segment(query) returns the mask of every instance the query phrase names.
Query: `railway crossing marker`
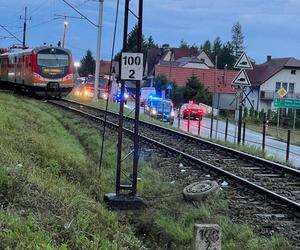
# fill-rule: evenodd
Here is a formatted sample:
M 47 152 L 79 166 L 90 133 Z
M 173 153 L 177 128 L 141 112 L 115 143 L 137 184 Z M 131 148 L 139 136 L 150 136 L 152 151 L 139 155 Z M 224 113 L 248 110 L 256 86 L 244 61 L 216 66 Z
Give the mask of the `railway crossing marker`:
M 234 68 L 239 69 L 246 69 L 253 70 L 253 67 L 250 60 L 244 51 L 239 58 L 234 66 Z
M 239 85 L 244 87 L 245 86 L 251 86 L 251 84 L 246 72 L 244 69 L 241 69 L 239 73 L 237 75 L 232 82 L 232 85 L 236 85 L 240 86 Z
M 241 141 L 242 120 L 242 117 L 244 100 L 243 96 L 245 87 L 251 87 L 251 83 L 247 75 L 246 69 L 247 70 L 253 70 L 253 67 L 250 60 L 246 54 L 244 51 L 240 56 L 235 65 L 234 68 L 239 69 L 241 70 L 239 72 L 232 82 L 232 86 L 237 86 L 237 96 L 239 96 L 240 97 L 236 99 L 241 101 L 239 101 L 238 125 L 238 136 L 237 141 L 239 145 Z M 248 94 L 246 97 L 248 98 Z

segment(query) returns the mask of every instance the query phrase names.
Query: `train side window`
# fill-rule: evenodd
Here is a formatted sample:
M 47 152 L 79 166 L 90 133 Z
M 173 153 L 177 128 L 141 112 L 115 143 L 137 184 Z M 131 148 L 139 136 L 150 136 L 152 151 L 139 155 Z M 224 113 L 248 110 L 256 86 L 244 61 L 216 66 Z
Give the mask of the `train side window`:
M 29 62 L 29 66 L 31 66 L 31 62 Z

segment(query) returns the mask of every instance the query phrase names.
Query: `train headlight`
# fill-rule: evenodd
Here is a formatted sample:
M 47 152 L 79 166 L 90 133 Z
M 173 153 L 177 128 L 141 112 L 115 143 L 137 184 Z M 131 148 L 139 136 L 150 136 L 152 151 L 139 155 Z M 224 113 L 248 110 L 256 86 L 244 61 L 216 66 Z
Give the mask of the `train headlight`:
M 85 90 L 84 93 L 85 96 L 89 96 L 90 92 L 87 90 Z
M 129 95 L 126 93 L 124 93 L 124 98 L 125 100 L 128 99 Z
M 175 116 L 175 112 L 173 111 L 172 110 L 170 114 L 172 118 L 173 117 Z

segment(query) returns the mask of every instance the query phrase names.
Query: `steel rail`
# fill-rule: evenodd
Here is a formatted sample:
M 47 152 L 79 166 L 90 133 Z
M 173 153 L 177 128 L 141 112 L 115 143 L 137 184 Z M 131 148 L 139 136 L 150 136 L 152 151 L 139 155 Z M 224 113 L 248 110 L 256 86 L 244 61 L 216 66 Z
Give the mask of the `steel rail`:
M 275 200 L 279 201 L 288 206 L 292 208 L 297 212 L 300 212 L 300 203 L 295 202 L 274 192 L 267 189 L 245 179 L 213 165 L 181 151 L 173 148 L 162 143 L 142 135 L 140 135 L 141 140 L 151 144 L 157 145 L 161 148 L 168 151 L 181 156 L 190 161 L 217 172 L 252 189 L 253 189 L 262 194 Z M 52 101 L 47 101 L 50 103 L 62 108 L 72 111 L 98 123 L 105 123 L 104 119 L 95 115 L 90 114 L 84 111 L 56 102 Z M 106 124 L 110 127 L 117 129 L 118 125 L 110 121 L 106 121 Z M 123 128 L 124 132 L 129 135 L 133 136 L 133 131 L 127 128 Z M 76 103 L 84 106 L 88 106 L 81 103 Z M 95 107 L 90 106 L 91 108 Z
M 192 140 L 198 143 L 204 144 L 214 148 L 222 150 L 246 159 L 255 161 L 255 162 L 263 164 L 268 167 L 272 168 L 275 170 L 282 170 L 288 173 L 298 176 L 300 176 L 300 170 L 286 166 L 282 164 L 265 159 L 252 155 L 248 153 L 244 152 L 221 145 L 186 133 L 165 127 L 145 121 L 140 120 L 140 123 L 152 128 L 157 129 L 163 130 L 176 136 L 178 136 L 179 135 Z M 106 112 L 103 108 L 99 108 L 86 104 L 81 103 L 76 101 L 68 100 L 63 99 L 63 101 L 75 104 L 82 105 L 95 110 L 96 111 Z M 111 111 L 107 112 L 113 115 L 118 116 L 119 116 L 119 114 L 115 112 Z M 127 117 L 125 118 L 131 121 L 135 120 L 131 117 Z

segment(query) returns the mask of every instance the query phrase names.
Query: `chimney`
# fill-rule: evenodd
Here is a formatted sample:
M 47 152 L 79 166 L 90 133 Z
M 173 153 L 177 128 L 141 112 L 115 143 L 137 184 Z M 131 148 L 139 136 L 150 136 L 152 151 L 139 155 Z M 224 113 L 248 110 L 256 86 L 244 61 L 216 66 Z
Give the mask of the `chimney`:
M 273 56 L 269 55 L 267 57 L 267 62 L 271 61 L 272 57 Z

